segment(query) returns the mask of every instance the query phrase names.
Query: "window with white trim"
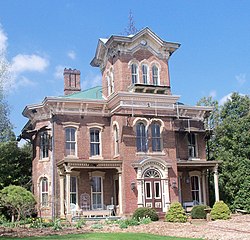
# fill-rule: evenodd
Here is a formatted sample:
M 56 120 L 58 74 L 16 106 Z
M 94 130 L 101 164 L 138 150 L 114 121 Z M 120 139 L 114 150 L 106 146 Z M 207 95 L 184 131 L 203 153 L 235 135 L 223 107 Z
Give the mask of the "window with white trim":
M 200 202 L 200 182 L 199 184 L 200 179 L 199 176 L 191 176 L 191 184 L 192 200 L 195 201 Z
M 159 85 L 159 70 L 157 66 L 155 65 L 153 65 L 152 68 L 152 79 L 153 85 Z
M 90 155 L 93 156 L 99 156 L 101 155 L 100 142 L 100 129 L 95 128 L 91 128 L 90 131 Z
M 148 84 L 148 66 L 144 64 L 142 66 L 142 80 L 143 84 Z
M 107 83 L 108 97 L 111 93 L 111 87 L 110 78 L 108 75 L 106 78 L 107 82 Z
M 198 157 L 197 154 L 198 156 L 197 151 L 197 142 L 196 135 L 193 133 L 188 133 L 188 154 L 189 158 L 194 158 Z
M 70 156 L 71 155 L 75 156 L 76 154 L 76 128 L 71 127 L 67 127 L 66 129 L 65 127 L 65 150 L 66 156 Z
M 48 207 L 48 179 L 46 177 L 42 177 L 44 178 L 41 178 L 40 183 L 40 202 L 42 207 Z
M 138 67 L 134 62 L 131 66 L 131 72 L 132 80 L 132 84 L 138 83 Z
M 152 145 L 152 151 L 154 152 L 158 152 L 162 150 L 161 147 L 161 132 L 160 128 L 161 128 L 160 124 L 156 123 L 158 122 L 153 122 L 151 125 L 151 129 Z
M 48 158 L 49 156 L 49 136 L 47 132 L 42 132 L 40 135 L 40 159 Z
M 75 176 L 71 176 L 70 179 L 70 203 L 78 204 L 77 203 L 77 177 Z
M 136 124 L 136 139 L 137 151 L 140 152 L 147 152 L 148 148 L 147 139 L 147 133 L 145 124 L 142 122 L 140 122 Z

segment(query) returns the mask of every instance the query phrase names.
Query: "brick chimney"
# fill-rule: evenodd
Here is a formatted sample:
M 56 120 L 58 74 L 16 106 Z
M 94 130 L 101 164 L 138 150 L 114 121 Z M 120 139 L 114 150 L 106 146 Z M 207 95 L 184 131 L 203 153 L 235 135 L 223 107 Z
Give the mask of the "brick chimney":
M 65 68 L 64 71 L 64 95 L 68 95 L 74 93 L 79 92 L 81 91 L 80 80 L 80 71 L 76 69 L 74 69 L 68 68 L 70 69 Z

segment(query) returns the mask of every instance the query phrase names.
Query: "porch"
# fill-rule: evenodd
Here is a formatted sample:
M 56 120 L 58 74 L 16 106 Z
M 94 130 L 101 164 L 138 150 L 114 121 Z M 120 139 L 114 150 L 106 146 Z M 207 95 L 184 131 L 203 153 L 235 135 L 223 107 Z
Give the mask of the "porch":
M 190 212 L 192 208 L 196 205 L 209 205 L 209 199 L 208 178 L 208 174 L 212 172 L 214 176 L 214 181 L 215 201 L 219 201 L 219 197 L 218 174 L 218 161 L 191 160 L 186 161 L 182 160 L 183 161 L 178 161 L 177 165 L 178 169 L 178 188 L 179 202 L 182 203 L 184 209 L 188 212 Z
M 121 165 L 120 161 L 104 161 L 106 160 L 98 161 L 97 160 L 91 161 L 65 161 L 60 165 L 58 166 L 59 172 L 60 205 L 60 216 L 74 219 L 81 218 L 89 219 L 98 218 L 108 218 L 113 217 L 122 213 L 120 202 L 121 194 Z

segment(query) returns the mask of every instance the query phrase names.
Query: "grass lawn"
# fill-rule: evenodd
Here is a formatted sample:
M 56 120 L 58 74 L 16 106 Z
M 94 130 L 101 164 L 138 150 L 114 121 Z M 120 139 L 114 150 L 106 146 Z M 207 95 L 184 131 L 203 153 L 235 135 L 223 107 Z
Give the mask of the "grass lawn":
M 183 238 L 173 237 L 154 235 L 150 234 L 138 233 L 88 233 L 86 234 L 73 234 L 58 236 L 60 235 L 46 236 L 36 237 L 22 238 L 22 240 L 28 239 L 32 240 L 41 239 L 54 239 L 67 240 L 69 239 L 98 240 L 146 240 L 144 239 L 151 240 L 189 240 L 193 239 L 194 240 L 193 238 Z M 16 238 L 9 238 L 5 237 L 5 238 L 0 237 L 1 240 L 4 239 L 8 240 L 13 239 L 18 239 Z M 198 239 L 201 240 L 203 239 Z

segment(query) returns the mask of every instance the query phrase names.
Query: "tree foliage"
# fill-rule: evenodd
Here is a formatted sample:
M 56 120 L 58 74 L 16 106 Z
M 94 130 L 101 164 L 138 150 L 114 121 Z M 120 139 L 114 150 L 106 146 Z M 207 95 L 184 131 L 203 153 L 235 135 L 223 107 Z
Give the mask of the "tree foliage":
M 19 221 L 21 217 L 25 218 L 27 214 L 31 214 L 34 209 L 35 205 L 35 199 L 32 193 L 28 191 L 24 188 L 19 186 L 9 185 L 11 186 L 6 187 L 0 191 L 0 198 L 1 206 L 8 208 L 10 210 L 12 217 L 12 221 L 14 221 L 14 217 L 16 216 L 16 220 Z
M 0 145 L 0 189 L 1 189 L 11 184 L 16 185 L 20 185 L 28 189 L 29 189 L 31 185 L 30 181 L 31 181 L 32 158 L 32 152 L 31 145 L 28 143 L 23 146 L 19 148 L 16 141 L 10 141 L 6 142 L 1 142 Z
M 250 213 L 250 177 L 249 173 L 250 161 L 250 98 L 247 96 L 241 96 L 235 92 L 231 97 L 224 105 L 221 110 L 221 123 L 215 130 L 215 142 L 216 146 L 215 153 L 216 159 L 222 160 L 220 178 L 221 193 L 224 200 L 233 211 L 238 208 L 246 210 Z
M 220 196 L 233 212 L 237 208 L 246 210 L 250 213 L 250 177 L 249 173 L 250 161 L 250 100 L 249 96 L 242 96 L 237 93 L 233 93 L 228 101 L 220 109 L 216 110 L 213 113 L 212 117 L 216 117 L 214 127 L 214 131 L 208 143 L 210 154 L 210 159 L 214 159 L 222 161 L 219 168 L 220 174 L 219 180 L 220 188 Z M 210 102 L 209 103 L 213 103 L 210 98 Z

